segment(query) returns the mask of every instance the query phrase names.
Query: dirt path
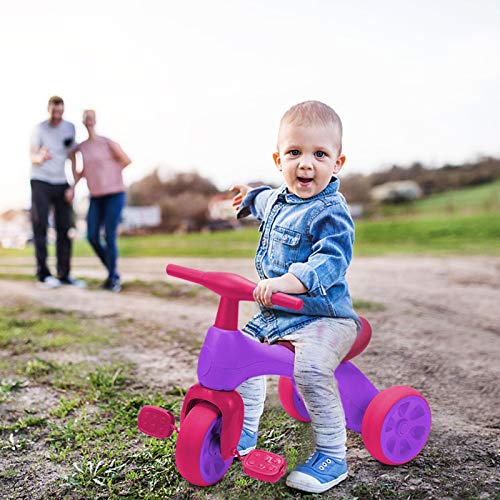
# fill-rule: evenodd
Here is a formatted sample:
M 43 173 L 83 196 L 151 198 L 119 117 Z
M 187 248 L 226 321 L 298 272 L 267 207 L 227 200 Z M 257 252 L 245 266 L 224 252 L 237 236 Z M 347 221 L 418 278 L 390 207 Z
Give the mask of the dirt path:
M 349 276 L 351 291 L 354 298 L 383 304 L 385 309 L 363 313 L 372 323 L 374 334 L 370 346 L 355 362 L 380 389 L 393 385 L 411 385 L 427 397 L 433 412 L 433 428 L 429 441 L 426 459 L 431 462 L 420 466 L 442 466 L 447 474 L 468 475 L 488 492 L 494 491 L 495 474 L 499 448 L 500 344 L 500 258 L 459 258 L 397 257 L 393 258 L 360 258 L 354 260 Z M 151 321 L 161 325 L 166 329 L 201 338 L 214 315 L 215 307 L 213 301 L 192 299 L 167 300 L 140 294 L 127 293 L 114 295 L 101 291 L 65 289 L 49 291 L 39 289 L 31 282 L 2 280 L 0 284 L 0 301 L 4 304 L 14 304 L 20 301 L 58 308 Z M 194 381 L 196 354 L 183 352 L 179 345 L 166 345 L 163 352 L 149 348 L 146 341 L 139 352 L 136 346 L 123 346 L 121 354 L 125 358 L 141 361 L 150 368 L 161 368 L 166 359 L 170 370 L 154 369 L 149 371 L 148 378 L 156 385 L 178 385 Z M 121 259 L 121 268 L 125 279 L 172 280 L 164 275 L 166 259 Z M 211 270 L 231 271 L 255 279 L 252 261 L 233 259 L 202 260 L 198 259 L 168 259 L 174 263 Z M 75 259 L 74 266 L 82 276 L 100 277 L 102 273 L 93 259 Z M 355 474 L 372 474 L 375 469 L 366 466 L 367 458 L 362 451 L 352 450 Z M 31 272 L 29 260 L 6 260 L 1 262 L 11 272 Z M 431 484 L 420 478 L 409 488 L 439 495 Z M 252 307 L 246 304 L 242 314 L 242 322 L 251 315 Z M 389 479 L 395 473 L 393 468 L 382 468 Z M 356 462 L 356 457 L 363 460 L 363 467 Z

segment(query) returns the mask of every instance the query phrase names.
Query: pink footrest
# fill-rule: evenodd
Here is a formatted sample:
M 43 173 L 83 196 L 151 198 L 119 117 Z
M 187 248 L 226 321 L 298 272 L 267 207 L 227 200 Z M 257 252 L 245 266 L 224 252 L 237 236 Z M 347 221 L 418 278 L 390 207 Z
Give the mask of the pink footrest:
M 259 450 L 252 450 L 247 456 L 242 459 L 243 470 L 247 475 L 260 480 L 270 482 L 276 482 L 286 473 L 286 460 L 279 455 L 267 451 Z
M 138 416 L 138 429 L 145 434 L 155 438 L 164 439 L 170 436 L 176 428 L 175 425 L 175 416 L 168 410 L 158 407 L 147 405 L 142 408 Z

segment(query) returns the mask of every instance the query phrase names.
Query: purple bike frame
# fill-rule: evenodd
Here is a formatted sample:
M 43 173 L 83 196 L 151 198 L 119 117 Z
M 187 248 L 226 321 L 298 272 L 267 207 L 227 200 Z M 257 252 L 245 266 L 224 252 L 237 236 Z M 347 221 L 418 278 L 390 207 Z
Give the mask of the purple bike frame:
M 203 386 L 216 390 L 229 391 L 234 390 L 246 380 L 253 377 L 264 375 L 278 375 L 293 378 L 294 353 L 282 345 L 270 345 L 258 342 L 246 336 L 238 330 L 231 331 L 222 329 L 212 326 L 208 331 L 201 351 L 198 363 L 198 380 Z M 367 406 L 379 391 L 375 387 L 363 373 L 350 362 L 342 362 L 335 372 L 346 417 L 347 427 L 357 432 L 361 432 L 361 421 Z
M 293 376 L 294 353 L 283 346 L 262 344 L 246 336 L 238 330 L 232 331 L 225 330 L 212 326 L 207 333 L 204 344 L 200 352 L 198 364 L 198 380 L 204 386 L 212 389 L 229 391 L 237 388 L 241 383 L 250 378 L 262 375 L 281 375 L 289 377 Z

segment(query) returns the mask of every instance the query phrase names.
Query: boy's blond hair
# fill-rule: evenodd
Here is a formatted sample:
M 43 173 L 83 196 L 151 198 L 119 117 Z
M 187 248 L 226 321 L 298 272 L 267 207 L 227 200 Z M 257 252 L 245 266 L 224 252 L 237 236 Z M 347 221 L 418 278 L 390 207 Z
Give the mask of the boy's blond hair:
M 342 150 L 342 139 L 343 129 L 341 120 L 337 113 L 329 106 L 319 101 L 309 100 L 292 106 L 283 116 L 280 122 L 280 131 L 283 126 L 289 124 L 295 124 L 301 126 L 321 125 L 333 128 L 338 143 L 339 155 Z

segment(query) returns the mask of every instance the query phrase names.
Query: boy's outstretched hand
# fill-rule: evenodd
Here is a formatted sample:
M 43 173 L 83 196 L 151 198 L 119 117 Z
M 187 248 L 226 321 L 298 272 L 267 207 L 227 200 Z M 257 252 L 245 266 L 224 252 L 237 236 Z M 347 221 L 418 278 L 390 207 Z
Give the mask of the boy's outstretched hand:
M 237 212 L 239 209 L 242 201 L 246 195 L 251 189 L 249 186 L 245 185 L 233 185 L 229 190 L 229 191 L 233 191 L 238 193 L 233 197 L 232 204 L 233 207 Z

